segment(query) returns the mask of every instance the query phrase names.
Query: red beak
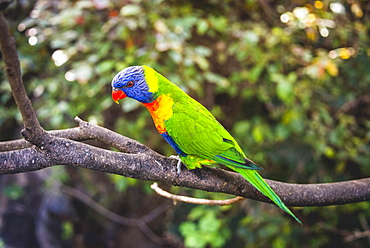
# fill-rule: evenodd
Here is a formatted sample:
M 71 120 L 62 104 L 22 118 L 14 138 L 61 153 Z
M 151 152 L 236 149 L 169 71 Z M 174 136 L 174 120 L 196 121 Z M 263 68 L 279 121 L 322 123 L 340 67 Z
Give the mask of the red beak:
M 119 102 L 117 101 L 123 99 L 128 96 L 121 90 L 112 90 L 112 98 L 114 102 L 118 104 Z

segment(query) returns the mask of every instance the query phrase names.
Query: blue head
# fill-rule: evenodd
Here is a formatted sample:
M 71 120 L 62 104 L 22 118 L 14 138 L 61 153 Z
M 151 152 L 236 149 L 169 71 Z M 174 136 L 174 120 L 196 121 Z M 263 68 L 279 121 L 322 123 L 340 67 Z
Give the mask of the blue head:
M 118 103 L 118 100 L 125 98 L 126 96 L 134 99 L 142 103 L 148 103 L 153 101 L 153 93 L 149 91 L 149 87 L 146 81 L 144 73 L 144 68 L 141 66 L 132 66 L 127 68 L 126 68 L 119 72 L 113 79 L 111 84 L 112 86 L 112 97 L 115 102 Z

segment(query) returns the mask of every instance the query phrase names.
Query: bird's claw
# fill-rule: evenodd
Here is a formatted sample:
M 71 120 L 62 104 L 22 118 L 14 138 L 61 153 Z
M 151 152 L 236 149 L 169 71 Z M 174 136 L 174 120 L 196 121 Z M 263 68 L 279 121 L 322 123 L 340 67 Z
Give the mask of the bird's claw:
M 171 155 L 170 158 L 173 158 L 178 160 L 177 164 L 176 169 L 177 176 L 175 177 L 179 177 L 181 173 L 181 169 L 183 164 L 179 156 L 177 155 Z

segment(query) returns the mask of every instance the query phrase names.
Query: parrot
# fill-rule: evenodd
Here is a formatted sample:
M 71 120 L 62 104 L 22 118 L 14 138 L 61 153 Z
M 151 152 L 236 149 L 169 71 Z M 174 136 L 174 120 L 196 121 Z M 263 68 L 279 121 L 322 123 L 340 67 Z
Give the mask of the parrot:
M 224 165 L 240 174 L 259 191 L 270 199 L 283 210 L 294 218 L 297 222 L 302 223 L 291 211 L 260 175 L 257 171 L 263 169 L 246 156 L 237 142 L 231 135 L 202 104 L 191 97 L 176 85 L 150 67 L 143 65 L 141 66 L 131 66 L 124 69 L 114 76 L 111 84 L 112 88 L 112 98 L 114 102 L 119 103 L 118 101 L 127 97 L 135 99 L 147 108 L 151 115 L 156 128 L 160 135 L 165 139 L 178 155 L 181 163 L 189 169 L 201 168 L 203 165 L 208 166 L 216 163 Z

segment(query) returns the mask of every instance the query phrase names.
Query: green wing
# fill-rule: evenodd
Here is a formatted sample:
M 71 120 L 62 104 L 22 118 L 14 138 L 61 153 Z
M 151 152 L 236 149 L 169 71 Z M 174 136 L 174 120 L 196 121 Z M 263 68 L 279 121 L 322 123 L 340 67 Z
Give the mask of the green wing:
M 173 107 L 173 114 L 171 118 L 165 122 L 166 129 L 169 135 L 183 152 L 190 155 L 194 155 L 204 159 L 209 159 L 228 166 L 250 169 L 262 169 L 246 158 L 246 157 L 241 149 L 233 137 L 229 133 L 214 117 L 204 106 L 188 96 L 179 96 Z

